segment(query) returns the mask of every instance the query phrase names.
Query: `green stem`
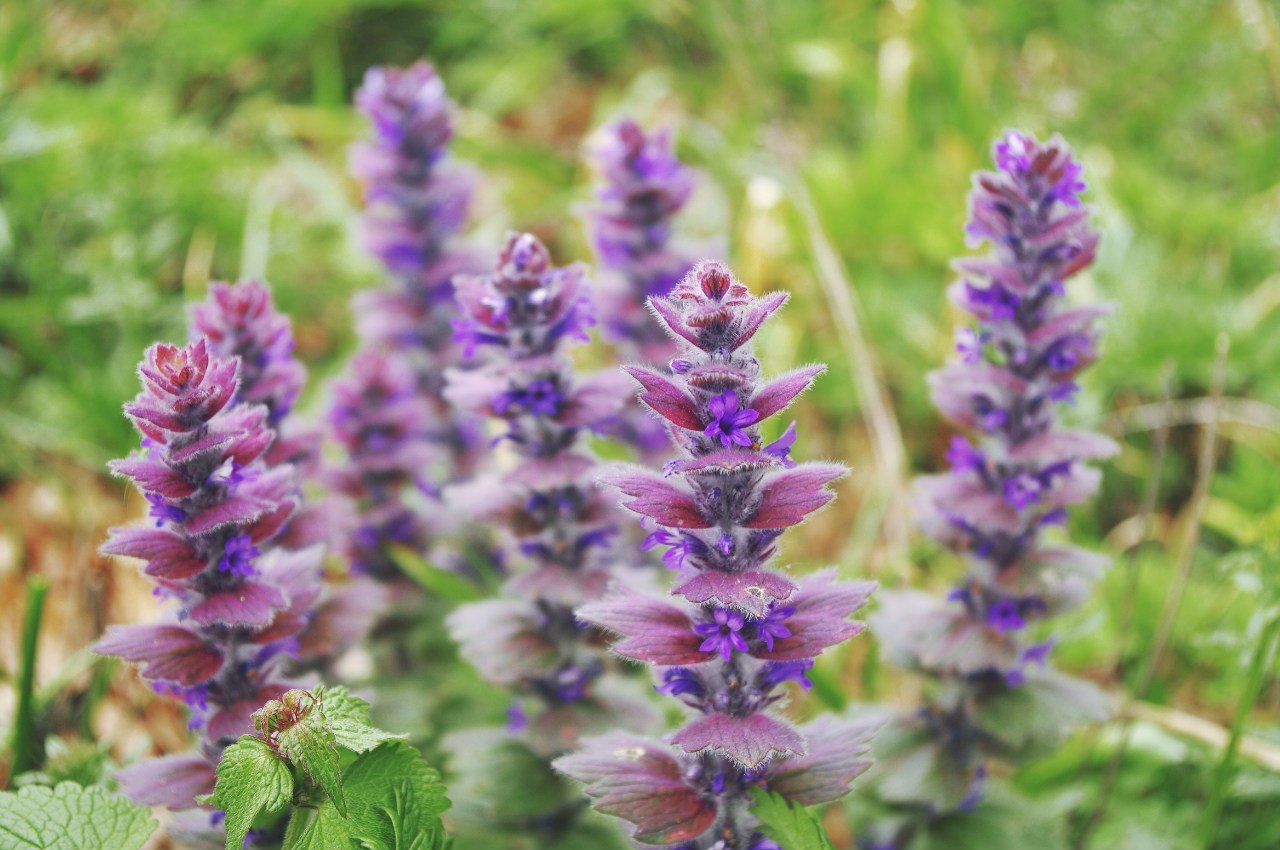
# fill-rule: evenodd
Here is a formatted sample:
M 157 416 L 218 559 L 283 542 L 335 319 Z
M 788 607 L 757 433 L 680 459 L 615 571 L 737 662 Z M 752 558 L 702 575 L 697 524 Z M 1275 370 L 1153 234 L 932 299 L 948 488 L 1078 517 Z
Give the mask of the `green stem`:
M 93 718 L 97 709 L 108 692 L 113 674 L 117 666 L 115 657 L 104 656 L 94 665 L 92 677 L 84 699 L 79 720 L 79 730 L 82 738 L 89 740 L 94 739 Z
M 37 656 L 37 643 L 41 624 L 44 600 L 49 588 L 47 580 L 38 576 L 32 576 L 27 582 L 26 611 L 22 635 L 21 654 L 21 665 L 19 673 L 16 710 L 10 745 L 11 759 L 9 775 L 10 782 L 19 775 L 35 767 L 36 739 L 33 710 L 35 673 Z
M 1280 637 L 1280 616 L 1276 616 L 1264 627 L 1254 650 L 1247 676 L 1244 691 L 1238 704 L 1227 745 L 1215 770 L 1208 803 L 1201 818 L 1199 834 L 1199 845 L 1207 850 L 1212 846 L 1228 789 L 1234 779 L 1236 758 L 1247 718 L 1257 701 L 1269 668 L 1275 656 L 1276 642 Z

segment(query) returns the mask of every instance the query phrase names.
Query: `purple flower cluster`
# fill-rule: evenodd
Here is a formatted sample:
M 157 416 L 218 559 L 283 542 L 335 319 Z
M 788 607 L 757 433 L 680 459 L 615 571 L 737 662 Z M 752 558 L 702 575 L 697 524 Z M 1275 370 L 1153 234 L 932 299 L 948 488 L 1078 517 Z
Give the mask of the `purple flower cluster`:
M 695 184 L 695 174 L 674 156 L 670 134 L 666 131 L 647 134 L 633 121 L 623 119 L 600 130 L 588 150 L 600 180 L 596 193 L 596 204 L 589 210 L 589 225 L 601 274 L 598 302 L 605 319 L 605 331 L 626 359 L 644 362 L 664 362 L 676 353 L 672 340 L 653 321 L 645 306 L 649 297 L 665 297 L 695 262 L 690 252 L 672 246 L 672 221 L 691 197 Z M 615 431 L 621 439 L 636 446 L 646 457 L 669 453 L 671 448 L 662 425 L 633 404 L 625 411 Z
M 251 404 L 262 404 L 267 410 L 267 425 L 276 430 L 292 410 L 305 382 L 305 371 L 293 355 L 294 343 L 289 319 L 275 310 L 268 287 L 255 279 L 234 284 L 212 282 L 208 299 L 192 309 L 189 335 L 191 339 L 205 338 L 211 355 L 225 359 L 240 357 L 239 388 L 236 400 Z
M 460 360 L 451 320 L 455 316 L 452 276 L 477 269 L 472 255 L 453 246 L 454 237 L 465 221 L 471 192 L 469 173 L 449 163 L 445 152 L 453 134 L 453 107 L 435 70 L 424 61 L 403 69 L 376 67 L 368 71 L 355 103 L 372 123 L 372 137 L 352 148 L 351 169 L 365 185 L 364 237 L 367 250 L 379 258 L 396 282 L 395 288 L 359 293 L 352 304 L 361 345 L 343 378 L 333 388 L 334 400 L 330 415 L 330 434 L 348 453 L 348 464 L 331 476 L 337 488 L 353 499 L 357 516 L 346 549 L 357 572 L 386 582 L 401 575 L 386 551 L 393 545 L 424 549 L 429 539 L 428 515 L 441 516 L 418 498 L 423 493 L 435 495 L 441 484 L 471 472 L 480 442 L 474 422 L 456 415 L 443 397 L 443 371 Z
M 388 582 L 401 574 L 388 551 L 389 546 L 404 546 L 419 552 L 427 547 L 428 528 L 420 508 L 410 498 L 431 492 L 431 486 L 422 477 L 441 449 L 421 437 L 432 414 L 419 392 L 414 373 L 405 361 L 391 352 L 363 349 L 349 360 L 346 372 L 330 385 L 329 433 L 349 458 L 346 466 L 328 471 L 328 485 L 351 500 L 358 515 L 354 531 L 348 536 L 346 554 L 354 574 Z
M 695 850 L 764 850 L 778 846 L 760 835 L 749 810 L 751 787 L 766 787 L 805 805 L 839 798 L 869 765 L 865 758 L 871 726 L 824 717 L 798 728 L 774 712 L 789 681 L 808 688 L 807 672 L 818 653 L 859 633 L 864 626 L 848 619 L 870 597 L 874 584 L 837 582 L 831 569 L 796 580 L 770 567 L 780 535 L 834 498 L 826 485 L 846 473 L 840 465 L 790 462 L 793 429 L 773 444 L 761 445 L 759 423 L 782 410 L 809 385 L 823 367 L 805 367 L 765 383 L 749 343 L 764 321 L 787 301 L 782 292 L 755 298 L 720 265 L 708 262 L 697 265 L 669 295 L 649 303 L 681 347 L 668 376 L 647 368 L 627 367 L 642 388 L 641 401 L 666 421 L 681 457 L 667 464 L 661 476 L 639 467 L 619 467 L 602 479 L 625 494 L 623 505 L 657 526 L 648 543 L 667 546 L 677 573 L 672 601 L 627 589 L 578 608 L 579 618 L 618 635 L 615 654 L 655 666 L 659 692 L 674 697 L 690 710 L 691 719 L 664 743 L 622 732 L 586 740 L 581 751 L 557 760 L 557 768 L 583 782 L 597 809 L 632 822 L 636 841 Z
M 889 658 L 935 677 L 937 685 L 923 711 L 899 721 L 892 753 L 884 752 L 881 794 L 892 802 L 927 806 L 934 812 L 970 809 L 980 798 L 989 754 L 1015 755 L 1054 738 L 1067 723 L 1098 716 L 1104 705 L 1095 689 L 1047 668 L 1053 637 L 1030 638 L 1033 624 L 1081 604 L 1106 560 L 1069 544 L 1047 530 L 1064 522 L 1067 507 L 1091 496 L 1101 475 L 1086 462 L 1112 454 L 1116 446 L 1102 435 L 1069 430 L 1058 424 L 1058 408 L 1074 399 L 1077 374 L 1096 358 L 1097 322 L 1106 308 L 1064 305 L 1065 282 L 1092 261 L 1098 239 L 1079 200 L 1081 168 L 1059 137 L 1044 143 L 1012 131 L 995 146 L 996 171 L 976 175 L 966 231 L 972 245 L 991 244 L 989 254 L 956 262 L 960 278 L 949 291 L 953 301 L 974 319 L 958 336 L 958 358 L 929 378 L 938 409 L 973 437 L 955 436 L 947 455 L 951 472 L 919 479 L 915 499 L 921 526 L 930 536 L 965 557 L 969 570 L 963 582 L 942 601 L 912 590 L 883 594 L 873 623 Z M 905 783 L 892 777 L 896 764 L 927 765 L 932 781 Z
M 590 210 L 589 221 L 595 250 L 607 284 L 601 287 L 600 307 L 608 317 L 606 331 L 644 362 L 664 361 L 674 353 L 670 339 L 652 322 L 645 307 L 648 297 L 666 297 L 694 263 L 692 256 L 671 247 L 672 221 L 689 200 L 695 185 L 694 173 L 674 156 L 670 134 L 666 131 L 647 134 L 634 122 L 623 119 L 601 130 L 589 151 L 600 177 L 595 206 Z
M 446 395 L 465 412 L 499 419 L 504 430 L 495 443 L 513 448 L 516 463 L 500 477 L 472 482 L 445 493 L 457 511 L 500 518 L 527 564 L 507 581 L 502 598 L 462 606 L 448 618 L 449 629 L 467 657 L 491 680 L 513 687 L 521 699 L 513 713 L 513 727 L 523 728 L 535 749 L 546 754 L 561 753 L 573 746 L 579 733 L 616 723 L 620 712 L 629 710 L 595 681 L 605 672 L 604 649 L 574 618 L 573 606 L 603 594 L 618 556 L 612 546 L 617 519 L 602 491 L 592 485 L 598 469 L 583 441 L 584 433 L 615 417 L 626 401 L 626 382 L 615 372 L 577 377 L 563 349 L 568 340 L 586 340 L 586 329 L 594 322 L 585 290 L 584 266 L 553 267 L 545 247 L 531 234 L 511 234 L 492 274 L 456 278 L 457 298 L 461 313 L 455 332 L 484 364 L 470 371 L 451 370 Z
M 113 528 L 102 552 L 144 560 L 142 571 L 156 583 L 155 595 L 176 602 L 176 613 L 156 624 L 111 627 L 94 650 L 136 662 L 157 691 L 185 701 L 202 736 L 200 753 L 140 762 L 120 774 L 127 793 L 140 803 L 192 809 L 195 795 L 212 791 L 215 765 L 223 747 L 251 729 L 250 715 L 257 707 L 291 687 L 283 675 L 319 592 L 319 547 L 291 551 L 271 545 L 298 505 L 294 469 L 290 464 L 271 465 L 266 459 L 275 435 L 268 425 L 269 408 L 249 401 L 271 395 L 263 390 L 263 370 L 251 373 L 260 383 L 247 385 L 238 376 L 240 361 L 212 356 L 210 342 L 202 338 L 184 347 L 162 344 L 151 347 L 139 368 L 143 390 L 124 410 L 144 436 L 141 450 L 112 464 L 113 471 L 132 480 L 148 501 L 153 522 L 145 527 Z M 276 325 L 270 318 L 258 323 L 259 339 L 270 338 Z M 295 391 L 285 388 L 275 398 L 292 397 Z M 276 374 L 294 374 L 290 368 L 278 368 Z
M 262 404 L 268 411 L 267 422 L 276 435 L 263 457 L 269 467 L 292 464 L 300 478 L 316 475 L 320 468 L 320 435 L 316 429 L 302 425 L 292 412 L 305 380 L 305 370 L 293 355 L 294 343 L 290 321 L 273 306 L 269 287 L 255 279 L 232 284 L 213 282 L 207 299 L 193 308 L 189 333 L 190 339 L 204 338 L 212 356 L 225 359 L 240 358 L 238 402 Z M 372 624 L 376 612 L 385 604 L 385 593 L 370 580 L 326 585 L 312 610 L 309 625 L 297 635 L 299 667 L 306 667 L 337 655 L 361 639 Z M 343 520 L 350 513 L 341 496 L 328 495 L 312 501 L 302 499 L 301 487 L 293 494 L 298 507 L 271 542 L 272 547 L 303 549 L 318 543 L 341 545 Z
M 438 396 L 442 388 L 441 369 L 456 360 L 450 325 L 453 308 L 452 275 L 475 270 L 475 259 L 450 244 L 465 222 L 471 195 L 470 173 L 449 163 L 445 154 L 453 135 L 453 105 L 445 93 L 443 82 L 429 63 L 419 62 L 407 68 L 374 67 L 369 70 L 355 98 L 356 107 L 372 121 L 372 137 L 352 148 L 351 171 L 364 182 L 366 207 L 363 217 L 365 246 L 397 280 L 397 289 L 361 293 L 353 303 L 358 333 L 366 343 L 412 353 L 418 375 L 430 395 Z

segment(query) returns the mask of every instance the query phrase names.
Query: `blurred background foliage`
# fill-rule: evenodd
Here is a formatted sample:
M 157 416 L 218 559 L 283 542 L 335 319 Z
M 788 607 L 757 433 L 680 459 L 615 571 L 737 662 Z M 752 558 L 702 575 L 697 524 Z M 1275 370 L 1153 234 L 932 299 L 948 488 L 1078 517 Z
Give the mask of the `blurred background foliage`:
M 960 254 L 969 172 L 987 165 L 990 141 L 1006 126 L 1063 135 L 1081 152 L 1103 242 L 1099 261 L 1076 295 L 1116 307 L 1076 416 L 1122 440 L 1100 498 L 1074 518 L 1072 533 L 1117 557 L 1098 596 L 1060 629 L 1059 661 L 1113 691 L 1121 717 L 1016 777 L 1019 786 L 1067 813 L 1077 846 L 1275 848 L 1280 797 L 1280 692 L 1269 625 L 1276 617 L 1280 521 L 1280 17 L 1272 0 L 894 0 L 609 0 L 427 0 L 25 0 L 0 4 L 0 581 L 5 588 L 3 668 L 16 669 L 18 586 L 28 573 L 53 575 L 47 681 L 65 682 L 67 664 L 91 690 L 79 650 L 104 620 L 126 619 L 141 603 L 112 601 L 123 579 L 91 554 L 102 527 L 138 511 L 103 479 L 103 464 L 135 443 L 119 405 L 136 392 L 135 363 L 151 341 L 184 337 L 185 308 L 212 280 L 264 275 L 295 322 L 300 354 L 312 368 L 311 408 L 323 401 L 323 381 L 351 345 L 348 295 L 381 279 L 355 233 L 360 188 L 345 174 L 346 147 L 364 128 L 347 103 L 366 66 L 432 59 L 461 108 L 455 153 L 483 172 L 472 236 L 490 247 L 509 226 L 539 232 L 561 262 L 590 256 L 577 212 L 590 193 L 580 147 L 585 134 L 619 112 L 676 128 L 681 155 L 706 174 L 696 203 L 680 224 L 691 237 L 727 239 L 730 264 L 757 289 L 788 287 L 796 294 L 784 320 L 765 338 L 766 367 L 827 360 L 833 368 L 801 407 L 807 455 L 839 457 L 855 466 L 838 503 L 801 534 L 805 563 L 835 560 L 849 573 L 944 587 L 960 568 L 908 534 L 901 487 L 910 474 L 938 469 L 949 432 L 930 407 L 923 377 L 948 354 L 955 317 L 945 298 L 949 259 Z M 917 683 L 877 664 L 871 640 L 819 665 L 819 698 L 909 702 Z M 1197 830 L 1225 788 L 1222 829 L 1202 841 Z M 1215 356 L 1225 357 L 1220 400 L 1211 389 Z M 838 811 L 828 821 L 837 843 L 847 827 Z

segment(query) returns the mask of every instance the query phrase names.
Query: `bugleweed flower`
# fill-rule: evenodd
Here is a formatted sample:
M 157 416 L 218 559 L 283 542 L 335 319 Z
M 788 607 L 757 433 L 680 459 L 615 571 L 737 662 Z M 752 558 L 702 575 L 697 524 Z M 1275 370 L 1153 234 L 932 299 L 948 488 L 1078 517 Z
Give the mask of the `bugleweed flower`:
M 470 473 L 483 440 L 474 421 L 458 416 L 443 397 L 444 371 L 461 359 L 450 321 L 456 316 L 452 283 L 454 274 L 478 269 L 473 255 L 455 246 L 455 236 L 465 222 L 471 191 L 471 175 L 448 161 L 447 148 L 453 134 L 453 106 L 436 71 L 427 62 L 419 62 L 407 68 L 371 67 L 355 97 L 356 107 L 371 120 L 372 136 L 352 148 L 351 170 L 364 184 L 366 205 L 362 222 L 366 248 L 384 264 L 396 286 L 359 293 L 351 302 L 361 346 L 336 394 L 330 418 L 334 438 L 351 453 L 349 466 L 336 472 L 339 488 L 353 497 L 358 509 L 347 553 L 359 572 L 386 581 L 401 575 L 386 553 L 392 546 L 426 547 L 429 515 L 442 516 L 417 499 L 413 489 L 433 493 L 443 484 Z M 381 399 L 394 408 L 388 412 L 367 408 Z
M 623 119 L 603 129 L 594 139 L 589 151 L 600 179 L 595 204 L 589 211 L 589 224 L 596 253 L 602 271 L 599 301 L 606 322 L 605 333 L 626 348 L 626 354 L 646 362 L 664 361 L 675 353 L 671 341 L 652 321 L 645 307 L 649 297 L 666 297 L 694 263 L 692 257 L 672 245 L 672 221 L 688 201 L 695 186 L 695 174 L 674 156 L 670 134 L 666 130 L 648 134 L 632 121 Z
M 697 265 L 667 298 L 653 298 L 650 306 L 678 341 L 681 350 L 669 376 L 641 366 L 626 369 L 642 385 L 641 401 L 666 420 L 680 455 L 658 475 L 639 467 L 619 467 L 602 479 L 625 494 L 623 505 L 657 526 L 650 539 L 681 552 L 672 601 L 629 590 L 580 607 L 579 618 L 620 636 L 612 649 L 621 657 L 654 665 L 658 692 L 672 696 L 691 709 L 691 719 L 664 743 L 621 732 L 586 740 L 581 751 L 555 761 L 558 769 L 583 782 L 597 809 L 632 822 L 636 841 L 691 850 L 764 850 L 777 846 L 757 833 L 749 808 L 751 787 L 766 787 L 802 804 L 824 803 L 846 794 L 853 779 L 867 768 L 868 725 L 824 717 L 797 728 L 774 712 L 790 681 L 808 688 L 806 673 L 820 652 L 861 632 L 863 625 L 847 619 L 868 600 L 874 584 L 838 582 L 830 569 L 796 580 L 770 566 L 780 534 L 832 500 L 826 485 L 846 473 L 841 465 L 784 463 L 787 451 L 760 444 L 759 423 L 784 409 L 824 368 L 805 367 L 764 383 L 749 343 L 763 322 L 786 302 L 783 292 L 756 298 L 722 266 L 709 262 Z
M 292 410 L 305 381 L 305 371 L 293 355 L 294 343 L 289 320 L 274 308 L 268 287 L 256 280 L 248 280 L 235 284 L 212 282 L 207 300 L 193 307 L 189 333 L 191 339 L 205 338 L 212 356 L 225 359 L 240 357 L 239 386 L 236 400 L 267 407 L 267 425 L 276 430 Z
M 617 722 L 620 711 L 635 712 L 595 681 L 605 672 L 603 646 L 573 618 L 573 605 L 601 595 L 619 558 L 612 545 L 617 528 L 615 512 L 593 481 L 599 469 L 582 438 L 615 415 L 625 402 L 627 386 L 614 371 L 586 377 L 576 375 L 563 349 L 570 340 L 584 341 L 592 319 L 583 266 L 553 267 L 545 247 L 531 234 L 511 234 L 492 274 L 455 279 L 461 315 L 456 332 L 485 364 L 473 371 L 450 371 L 447 395 L 465 411 L 499 419 L 505 430 L 495 443 L 512 446 L 515 465 L 496 480 L 463 486 L 446 494 L 456 509 L 502 519 L 524 561 L 524 569 L 515 564 L 501 598 L 462 606 L 448 618 L 450 630 L 466 656 L 489 679 L 514 688 L 521 700 L 513 713 L 513 726 L 525 729 L 533 748 L 550 755 L 571 748 L 579 733 Z
M 276 435 L 263 457 L 268 466 L 291 464 L 300 477 L 316 475 L 320 466 L 318 430 L 301 424 L 292 409 L 305 381 L 305 370 L 293 355 L 294 343 L 290 321 L 273 306 L 270 290 L 263 282 L 248 280 L 233 284 L 214 282 L 205 301 L 193 307 L 189 333 L 190 339 L 204 338 L 213 357 L 241 359 L 236 402 L 263 404 L 267 411 L 267 423 Z M 385 592 L 367 580 L 327 585 L 312 612 L 310 624 L 299 636 L 298 655 L 304 666 L 321 658 L 333 658 L 365 636 L 377 611 L 385 605 Z M 340 546 L 349 506 L 339 497 L 326 496 L 314 501 L 303 500 L 300 488 L 294 495 L 298 507 L 271 544 L 297 550 L 322 542 Z
M 988 757 L 1014 757 L 1051 743 L 1068 724 L 1100 716 L 1106 703 L 1092 686 L 1057 673 L 1046 665 L 1053 637 L 1030 638 L 1032 625 L 1081 604 L 1106 561 L 1045 532 L 1065 519 L 1067 507 L 1091 496 L 1101 475 L 1086 462 L 1112 454 L 1116 446 L 1104 436 L 1062 428 L 1057 409 L 1075 396 L 1077 375 L 1096 358 L 1097 322 L 1106 308 L 1064 305 L 1065 282 L 1092 261 L 1098 239 L 1079 200 L 1081 167 L 1059 137 L 1044 143 L 1012 131 L 995 145 L 996 171 L 977 174 L 969 200 L 970 218 L 966 231 L 972 245 L 991 244 L 989 254 L 956 262 L 960 278 L 949 290 L 953 301 L 974 319 L 958 336 L 957 359 L 929 378 L 938 409 L 973 437 L 956 436 L 947 455 L 951 472 L 919 479 L 915 495 L 922 530 L 966 558 L 967 577 L 942 601 L 912 590 L 884 594 L 873 622 L 889 658 L 933 677 L 936 684 L 924 709 L 897 721 L 881 762 L 880 795 L 889 802 L 919 807 L 926 817 L 972 808 L 981 798 Z M 916 827 L 909 821 L 877 846 L 906 847 Z
M 474 434 L 452 419 L 452 411 L 442 397 L 444 368 L 457 364 L 459 354 L 452 336 L 451 319 L 456 315 L 452 283 L 454 274 L 480 270 L 476 257 L 454 245 L 456 235 L 466 221 L 472 185 L 471 173 L 448 161 L 447 147 L 453 136 L 453 104 L 446 95 L 441 78 L 427 61 L 405 68 L 373 67 L 355 96 L 356 107 L 372 121 L 372 137 L 352 148 L 351 171 L 364 182 L 366 207 L 362 218 L 366 249 L 381 260 L 398 285 L 394 289 L 360 292 L 353 301 L 357 332 L 365 345 L 400 351 L 410 363 L 433 414 L 430 431 L 437 440 L 454 441 L 455 453 L 472 445 Z
M 294 343 L 290 320 L 274 308 L 269 287 L 256 279 L 233 284 L 212 282 L 207 299 L 192 309 L 188 338 L 205 340 L 211 356 L 223 359 L 240 358 L 239 381 L 236 402 L 263 405 L 267 411 L 266 423 L 276 434 L 264 457 L 268 465 L 293 464 L 301 475 L 313 473 L 319 461 L 319 433 L 303 426 L 291 414 L 305 382 L 307 372 L 293 355 Z M 293 549 L 320 539 L 314 515 L 301 520 L 296 514 L 290 521 Z
M 94 650 L 137 662 L 157 692 L 183 700 L 191 710 L 191 725 L 201 731 L 200 753 L 139 762 L 120 774 L 126 793 L 140 803 L 193 809 L 195 795 L 212 791 L 216 761 L 223 747 L 253 728 L 249 717 L 259 705 L 289 689 L 282 670 L 296 648 L 296 636 L 307 624 L 318 590 L 319 546 L 291 552 L 270 545 L 297 505 L 293 466 L 266 464 L 265 457 L 274 437 L 267 407 L 239 400 L 238 360 L 212 357 L 203 338 L 184 347 L 162 344 L 151 347 L 138 369 L 144 389 L 124 410 L 143 434 L 142 450 L 112 464 L 113 471 L 132 480 L 149 502 L 152 521 L 143 527 L 113 528 L 102 552 L 144 560 L 142 571 L 156 583 L 155 595 L 174 601 L 176 612 L 157 624 L 111 627 Z
M 649 298 L 666 296 L 693 264 L 694 256 L 672 244 L 672 222 L 687 202 L 695 186 L 695 174 L 674 156 L 669 131 L 647 134 L 633 122 L 625 118 L 602 129 L 593 139 L 588 152 L 599 177 L 595 204 L 589 209 L 588 222 L 600 270 L 599 304 L 606 323 L 605 332 L 626 360 L 662 363 L 676 353 L 672 339 L 654 323 L 646 307 Z M 612 430 L 619 438 L 638 447 L 643 458 L 666 455 L 671 449 L 663 426 L 632 403 Z
M 422 477 L 441 449 L 421 437 L 432 414 L 419 391 L 415 376 L 404 360 L 390 352 L 366 350 L 357 352 L 348 363 L 346 372 L 331 385 L 332 402 L 329 413 L 329 433 L 345 451 L 349 463 L 328 473 L 329 485 L 352 500 L 358 515 L 356 528 L 349 538 L 347 555 L 354 573 L 387 582 L 401 574 L 388 552 L 388 546 L 404 546 L 419 552 L 427 546 L 428 528 L 421 509 L 408 498 L 416 490 L 420 496 L 433 493 L 431 485 Z

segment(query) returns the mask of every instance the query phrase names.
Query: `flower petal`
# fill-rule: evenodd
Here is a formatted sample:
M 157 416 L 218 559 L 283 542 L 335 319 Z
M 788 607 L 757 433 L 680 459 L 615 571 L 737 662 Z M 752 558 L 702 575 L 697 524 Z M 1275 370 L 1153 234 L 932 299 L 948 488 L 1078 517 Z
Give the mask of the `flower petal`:
M 142 674 L 145 678 L 173 682 L 189 687 L 203 683 L 214 677 L 221 669 L 225 660 L 220 650 L 182 626 L 167 624 L 112 627 L 92 648 L 98 654 L 114 655 L 143 665 Z

